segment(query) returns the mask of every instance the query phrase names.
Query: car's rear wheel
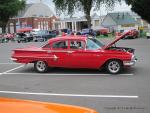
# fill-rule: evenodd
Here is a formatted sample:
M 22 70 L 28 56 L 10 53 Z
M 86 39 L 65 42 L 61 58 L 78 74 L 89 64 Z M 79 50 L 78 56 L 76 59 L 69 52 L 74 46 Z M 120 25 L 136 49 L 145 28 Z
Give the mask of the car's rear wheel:
M 46 62 L 44 61 L 38 61 L 34 63 L 34 68 L 37 72 L 42 73 L 43 73 L 47 72 L 48 68 L 48 66 Z
M 106 63 L 106 67 L 105 67 L 107 71 L 111 74 L 116 74 L 120 73 L 123 68 L 122 62 L 118 60 L 111 60 Z

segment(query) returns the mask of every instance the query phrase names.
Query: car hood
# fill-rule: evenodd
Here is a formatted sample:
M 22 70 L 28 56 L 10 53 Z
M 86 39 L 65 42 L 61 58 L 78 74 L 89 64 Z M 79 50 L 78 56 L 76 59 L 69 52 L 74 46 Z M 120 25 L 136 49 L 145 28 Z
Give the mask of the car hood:
M 124 36 L 128 35 L 130 32 L 131 31 L 129 31 L 124 33 L 120 36 L 116 36 L 116 39 L 114 41 L 103 47 L 103 49 L 107 49 L 120 40 L 124 38 Z
M 55 103 L 41 102 L 32 101 L 20 100 L 5 98 L 0 98 L 0 113 L 97 113 L 97 112 L 91 109 L 80 107 L 69 105 L 57 104 Z

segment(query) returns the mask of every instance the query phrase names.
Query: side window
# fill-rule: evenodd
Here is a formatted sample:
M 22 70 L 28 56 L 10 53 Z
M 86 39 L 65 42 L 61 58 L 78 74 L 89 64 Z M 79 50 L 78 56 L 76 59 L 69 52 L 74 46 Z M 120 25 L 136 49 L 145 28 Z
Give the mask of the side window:
M 44 49 L 49 48 L 50 48 L 50 44 L 47 44 L 41 48 L 46 48 Z
M 55 42 L 52 44 L 52 48 L 57 49 L 67 49 L 68 47 L 68 41 L 57 41 L 59 42 Z
M 70 41 L 70 49 L 84 49 L 84 42 L 82 41 Z

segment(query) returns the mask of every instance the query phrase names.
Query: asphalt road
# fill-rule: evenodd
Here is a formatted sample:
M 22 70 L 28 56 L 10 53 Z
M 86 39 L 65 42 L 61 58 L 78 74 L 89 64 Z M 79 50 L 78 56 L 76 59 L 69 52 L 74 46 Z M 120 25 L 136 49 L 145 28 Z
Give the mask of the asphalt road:
M 33 69 L 33 65 L 24 66 L 21 64 L 17 64 L 10 61 L 11 50 L 18 48 L 27 46 L 32 45 L 41 45 L 44 43 L 27 43 L 23 44 L 13 43 L 0 44 L 0 97 L 5 97 L 21 99 L 34 100 L 51 102 L 55 103 L 59 103 L 68 104 L 86 107 L 92 108 L 101 113 L 150 113 L 150 59 L 149 61 L 150 55 L 150 40 L 144 39 L 135 39 L 133 40 L 122 40 L 117 43 L 117 46 L 130 47 L 136 49 L 136 54 L 138 61 L 134 67 L 127 69 L 119 75 L 110 75 L 103 71 L 100 72 L 96 70 L 66 69 L 61 69 L 57 68 L 52 70 L 45 74 L 40 74 L 36 73 Z M 103 39 L 103 42 L 107 42 L 111 41 L 111 39 Z

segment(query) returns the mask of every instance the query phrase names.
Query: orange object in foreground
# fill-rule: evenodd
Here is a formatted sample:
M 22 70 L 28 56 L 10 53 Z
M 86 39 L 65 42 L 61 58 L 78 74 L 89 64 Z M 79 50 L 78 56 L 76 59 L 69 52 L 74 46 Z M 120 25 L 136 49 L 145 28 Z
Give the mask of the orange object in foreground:
M 58 104 L 54 103 L 42 102 L 30 101 L 24 100 L 20 100 L 5 98 L 0 98 L 0 113 L 97 113 L 97 112 L 91 109 L 69 105 Z

